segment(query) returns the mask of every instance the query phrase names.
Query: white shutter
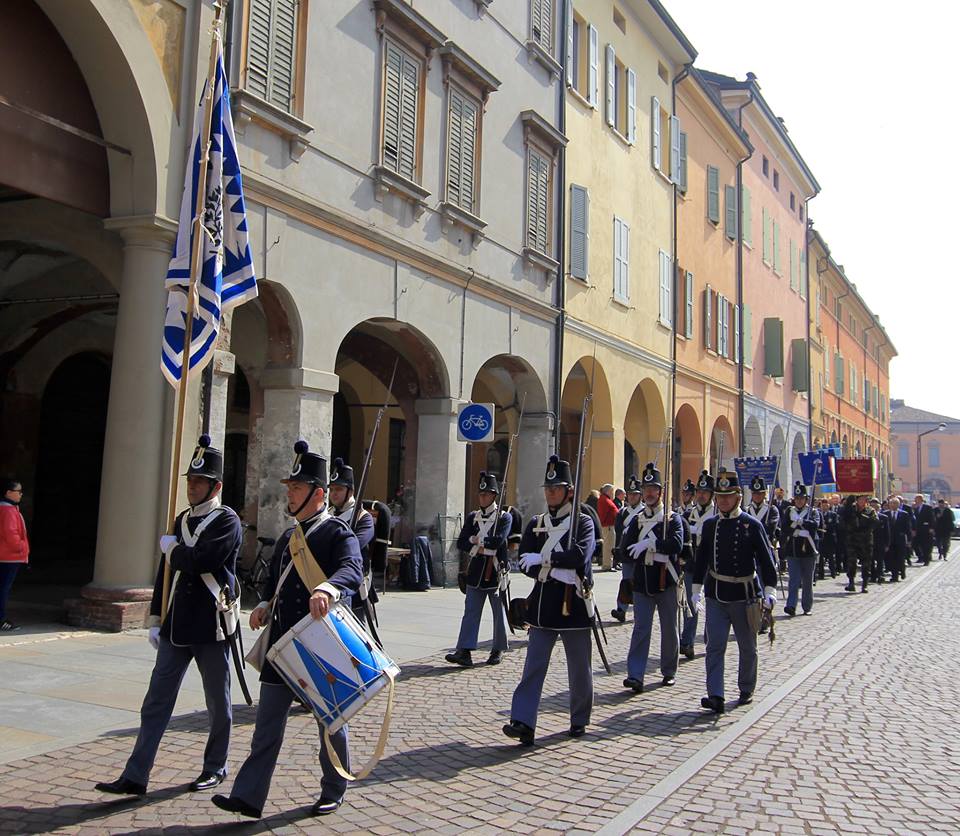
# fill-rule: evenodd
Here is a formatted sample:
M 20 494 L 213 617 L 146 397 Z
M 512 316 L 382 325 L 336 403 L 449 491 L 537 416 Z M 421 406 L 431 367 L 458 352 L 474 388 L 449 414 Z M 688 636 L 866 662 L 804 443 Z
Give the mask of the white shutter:
M 740 318 L 739 314 L 740 310 L 738 305 L 733 305 L 734 329 L 734 335 L 733 352 L 732 356 L 735 362 L 740 362 L 740 347 L 741 331 Z
M 616 116 L 615 109 L 616 105 L 615 86 L 616 64 L 614 47 L 610 44 L 607 44 L 605 53 L 606 61 L 606 85 L 605 114 L 608 125 L 616 127 Z
M 531 0 L 531 19 L 532 39 L 552 55 L 552 10 L 553 0 Z
M 621 298 L 620 283 L 621 270 L 620 267 L 620 256 L 621 248 L 620 244 L 621 230 L 621 221 L 614 215 L 613 244 L 613 262 L 614 266 L 613 271 L 613 292 L 614 298 Z
M 591 24 L 588 29 L 589 35 L 589 66 L 588 89 L 588 100 L 594 108 L 598 108 L 599 98 L 599 49 L 598 30 Z
M 680 184 L 680 121 L 678 116 L 670 116 L 670 138 L 671 142 L 670 159 L 670 176 L 672 181 L 676 184 Z
M 629 237 L 630 229 L 628 225 L 621 221 L 621 235 L 620 239 L 621 251 L 620 255 L 621 267 L 621 292 L 624 299 L 629 299 L 630 295 L 629 278 L 629 264 L 630 250 Z
M 672 319 L 671 302 L 672 298 L 671 287 L 671 257 L 666 253 L 661 250 L 659 254 L 659 317 L 661 322 L 668 326 L 672 324 Z
M 626 137 L 630 143 L 634 143 L 636 139 L 636 74 L 632 69 L 628 69 L 626 73 L 627 77 L 627 114 Z
M 743 326 L 742 340 L 743 346 L 743 362 L 746 367 L 752 368 L 753 364 L 752 329 L 752 311 L 745 305 L 742 310 Z
M 575 47 L 574 40 L 573 11 L 573 5 L 572 0 L 566 0 L 566 52 L 564 60 L 566 68 L 566 78 L 568 86 L 575 87 L 576 83 L 574 76 L 574 51 Z
M 717 352 L 721 357 L 725 356 L 725 319 L 724 315 L 725 309 L 725 301 L 724 296 L 718 293 L 716 298 L 717 340 Z
M 652 138 L 652 164 L 658 171 L 661 167 L 661 144 L 660 121 L 660 106 L 659 99 L 654 96 L 651 102 Z
M 693 338 L 694 328 L 694 291 L 693 287 L 694 281 L 694 277 L 692 273 L 688 271 L 685 276 L 685 337 L 689 339 Z
M 384 166 L 395 171 L 399 170 L 400 124 L 400 115 L 402 92 L 401 77 L 404 57 L 402 52 L 389 40 L 384 40 L 385 58 L 383 112 L 383 137 L 382 162 Z
M 570 273 L 573 277 L 584 280 L 588 279 L 588 248 L 589 226 L 589 195 L 586 188 L 576 185 L 571 185 L 570 210 L 571 241 L 570 246 Z

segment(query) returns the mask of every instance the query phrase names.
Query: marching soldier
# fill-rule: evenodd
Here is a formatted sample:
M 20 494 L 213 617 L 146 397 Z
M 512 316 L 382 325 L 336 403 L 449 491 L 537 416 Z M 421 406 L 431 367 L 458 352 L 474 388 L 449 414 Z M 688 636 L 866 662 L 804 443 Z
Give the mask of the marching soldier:
M 362 581 L 362 560 L 357 538 L 347 523 L 324 511 L 328 464 L 325 459 L 309 450 L 308 442 L 301 440 L 294 445 L 295 457 L 290 475 L 281 482 L 287 487 L 287 512 L 297 523 L 281 535 L 275 547 L 266 597 L 276 599 L 273 608 L 269 600 L 262 601 L 250 616 L 251 629 L 268 628 L 270 646 L 308 614 L 320 619 L 340 600 L 347 602 L 357 592 Z M 261 689 L 250 753 L 238 773 L 229 796 L 215 795 L 212 800 L 219 808 L 253 818 L 260 818 L 280 751 L 287 719 L 294 695 L 272 664 L 267 661 L 261 673 Z M 312 815 L 321 816 L 335 812 L 341 804 L 348 781 L 336 771 L 321 738 L 320 759 L 322 774 L 320 799 L 312 806 Z M 297 526 L 301 526 L 309 552 L 326 580 L 309 588 L 292 559 L 289 542 Z M 346 724 L 329 738 L 343 767 L 350 770 L 347 729 Z
M 633 519 L 643 510 L 644 506 L 641 501 L 641 484 L 636 475 L 631 475 L 627 483 L 626 502 L 619 512 L 614 526 L 616 539 L 615 558 L 621 565 L 622 578 L 618 592 L 616 608 L 611 611 L 611 617 L 621 623 L 625 622 L 627 608 L 631 606 L 633 594 L 632 585 L 634 562 L 623 546 L 623 538 Z
M 549 458 L 543 486 L 548 512 L 535 517 L 528 523 L 520 546 L 522 571 L 537 581 L 526 603 L 526 620 L 530 625 L 528 646 L 522 677 L 513 695 L 510 723 L 503 727 L 503 733 L 525 745 L 533 744 L 541 694 L 552 651 L 558 638 L 562 640 L 567 662 L 570 699 L 570 737 L 581 737 L 590 719 L 593 699 L 591 629 L 594 615 L 590 593 L 593 581 L 590 557 L 595 547 L 595 536 L 589 515 L 579 513 L 575 541 L 571 545 L 569 536 L 573 503 L 573 482 L 569 463 L 554 455 Z
M 861 592 L 866 594 L 869 579 L 872 573 L 873 547 L 874 532 L 879 523 L 876 512 L 868 503 L 868 495 L 849 496 L 841 516 L 841 523 L 845 529 L 846 555 L 846 569 L 848 584 L 844 589 L 849 592 L 854 592 L 858 564 L 861 572 Z
M 663 485 L 661 475 L 652 462 L 648 464 L 642 476 L 643 511 L 632 518 L 623 540 L 624 550 L 634 564 L 633 579 L 634 626 L 627 661 L 627 677 L 623 682 L 624 687 L 639 693 L 643 692 L 655 610 L 659 616 L 661 642 L 660 661 L 663 686 L 674 686 L 679 657 L 679 639 L 677 622 L 680 557 L 683 547 L 683 527 L 679 516 L 671 513 L 668 524 L 664 522 L 665 509 L 661 500 Z
M 365 509 L 361 509 L 354 524 L 353 519 L 356 503 L 354 470 L 339 457 L 334 460 L 329 483 L 329 505 L 331 513 L 351 526 L 357 538 L 362 560 L 363 579 L 357 594 L 351 600 L 353 612 L 362 625 L 367 622 L 367 608 L 373 606 L 378 600 L 377 594 L 372 582 L 371 546 L 375 536 L 374 517 Z
M 519 570 L 519 544 L 522 538 L 523 530 L 523 519 L 520 510 L 513 506 L 508 505 L 504 510 L 511 515 L 511 525 L 507 543 L 509 567 L 511 571 Z
M 761 522 L 772 547 L 779 533 L 780 521 L 779 509 L 773 504 L 767 502 L 767 495 L 768 487 L 762 476 L 755 476 L 750 482 L 751 501 L 745 510 Z
M 508 572 L 507 543 L 512 523 L 512 515 L 499 509 L 496 500 L 500 490 L 496 474 L 480 472 L 478 489 L 479 509 L 468 514 L 457 541 L 457 547 L 467 560 L 466 569 L 458 575 L 458 582 L 466 597 L 463 617 L 455 651 L 445 656 L 446 661 L 466 667 L 473 666 L 472 652 L 477 646 L 480 622 L 485 602 L 489 600 L 493 616 L 493 644 L 487 665 L 498 665 L 508 645 L 507 641 L 503 600 L 499 592 L 504 575 Z
M 825 498 L 820 501 L 821 521 L 821 530 L 820 549 L 822 557 L 820 579 L 824 579 L 823 568 L 829 570 L 831 578 L 835 578 L 838 574 L 839 546 L 839 515 L 830 501 Z
M 241 543 L 241 525 L 236 512 L 221 503 L 223 454 L 212 446 L 210 437 L 202 434 L 187 471 L 187 497 L 190 507 L 177 517 L 173 534 L 160 537 L 160 550 L 164 556 L 157 573 L 148 622 L 150 644 L 158 653 L 141 711 L 141 724 L 136 742 L 120 779 L 96 784 L 97 791 L 125 795 L 144 795 L 162 737 L 171 717 L 186 669 L 194 659 L 201 675 L 208 714 L 209 730 L 201 773 L 189 786 L 194 791 L 213 788 L 224 780 L 232 722 L 231 683 L 229 666 L 230 638 L 236 638 L 238 608 L 226 606 L 237 598 L 236 562 Z M 160 623 L 165 562 L 173 573 L 166 616 Z
M 717 714 L 725 712 L 724 659 L 731 626 L 733 627 L 739 650 L 739 705 L 746 705 L 752 702 L 757 680 L 757 627 L 751 620 L 748 608 L 755 605 L 760 596 L 771 611 L 776 601 L 777 571 L 769 541 L 762 524 L 740 508 L 741 490 L 735 473 L 721 473 L 716 482 L 717 515 L 704 522 L 697 553 L 691 606 L 697 608 L 702 598 L 705 584 L 707 637 L 706 664 L 707 696 L 701 699 L 701 705 Z
M 693 506 L 693 504 L 696 488 L 692 480 L 687 479 L 680 490 L 680 494 L 679 511 L 684 514 Z
M 704 469 L 698 479 L 696 485 L 696 500 L 684 514 L 689 526 L 691 550 L 694 556 L 698 550 L 703 524 L 715 514 L 714 495 L 715 479 Z M 699 613 L 695 607 L 691 607 L 692 613 L 684 612 L 680 643 L 680 652 L 689 660 L 695 657 L 694 647 L 699 618 Z M 688 602 L 692 596 L 694 560 L 687 560 L 684 569 L 684 581 Z
M 817 510 L 809 506 L 806 486 L 798 481 L 794 487 L 794 504 L 789 507 L 781 522 L 781 551 L 788 563 L 789 578 L 787 600 L 783 610 L 791 617 L 796 614 L 798 594 L 804 615 L 811 615 L 813 603 L 813 576 L 818 555 L 817 538 L 820 525 L 820 516 Z

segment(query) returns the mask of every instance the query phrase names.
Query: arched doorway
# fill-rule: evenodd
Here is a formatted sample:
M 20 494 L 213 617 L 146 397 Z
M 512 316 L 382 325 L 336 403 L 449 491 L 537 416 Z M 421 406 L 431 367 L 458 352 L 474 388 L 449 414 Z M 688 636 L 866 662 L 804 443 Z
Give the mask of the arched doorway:
M 40 408 L 38 453 L 34 483 L 34 506 L 31 549 L 31 581 L 77 586 L 87 583 L 93 575 L 105 426 L 110 377 L 109 358 L 91 353 L 82 353 L 69 358 L 58 366 L 45 387 Z M 135 483 L 135 472 L 131 470 L 131 486 Z
M 695 482 L 704 466 L 703 457 L 702 431 L 698 416 L 690 404 L 683 404 L 678 410 L 674 426 L 673 452 L 674 462 L 672 488 L 676 497 L 682 483 L 689 479 Z
M 733 460 L 737 453 L 737 441 L 730 424 L 726 416 L 720 416 L 715 421 L 711 432 L 710 443 L 709 468 L 712 474 L 716 474 L 722 469 L 733 471 Z
M 559 444 L 559 455 L 575 466 L 584 400 L 593 382 L 592 415 L 588 415 L 584 434 L 590 445 L 584 460 L 584 478 L 582 482 L 581 499 L 592 489 L 598 489 L 600 485 L 615 478 L 614 467 L 615 455 L 611 397 L 607 378 L 602 365 L 591 357 L 583 357 L 574 364 L 567 376 L 562 390 Z
M 754 416 L 751 416 L 746 419 L 744 430 L 744 451 L 747 456 L 756 457 L 765 455 L 763 437 L 758 419 Z
M 793 477 L 793 481 L 799 481 L 803 479 L 800 464 L 800 454 L 805 451 L 805 442 L 803 434 L 799 432 L 795 434 L 792 445 L 791 464 Z
M 661 472 L 666 467 L 666 450 L 669 439 L 665 436 L 665 418 L 662 400 L 656 384 L 649 377 L 640 382 L 633 391 L 624 419 L 624 437 L 634 451 L 634 461 L 624 462 L 622 486 L 626 481 L 626 477 L 634 473 L 639 475 L 648 462 L 656 462 Z
M 768 451 L 768 455 L 779 457 L 776 484 L 777 487 L 791 487 L 790 476 L 788 472 L 789 462 L 784 433 L 782 426 L 778 424 L 773 427 Z

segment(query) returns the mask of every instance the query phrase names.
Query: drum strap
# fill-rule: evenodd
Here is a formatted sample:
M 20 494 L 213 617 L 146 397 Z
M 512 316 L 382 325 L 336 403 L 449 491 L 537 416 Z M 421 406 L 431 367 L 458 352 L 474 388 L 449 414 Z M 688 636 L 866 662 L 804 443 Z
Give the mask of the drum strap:
M 334 769 L 341 777 L 348 781 L 360 780 L 368 776 L 383 755 L 389 735 L 389 729 L 392 717 L 395 683 L 394 676 L 390 673 L 384 672 L 389 679 L 387 704 L 376 747 L 368 762 L 359 771 L 354 774 L 345 769 L 331 741 L 328 729 L 318 721 L 318 725 L 322 728 L 323 745 Z

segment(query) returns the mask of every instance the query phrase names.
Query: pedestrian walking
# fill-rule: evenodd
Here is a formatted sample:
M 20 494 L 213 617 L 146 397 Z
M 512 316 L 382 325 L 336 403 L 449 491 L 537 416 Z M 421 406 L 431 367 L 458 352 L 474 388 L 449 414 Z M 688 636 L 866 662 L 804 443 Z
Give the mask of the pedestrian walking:
M 0 631 L 9 632 L 19 628 L 8 619 L 6 610 L 10 592 L 16 576 L 21 566 L 28 565 L 29 553 L 29 545 L 25 522 L 19 508 L 23 495 L 22 483 L 14 479 L 3 479 L 0 497 Z
M 933 508 L 925 502 L 925 497 L 921 494 L 916 494 L 912 511 L 914 522 L 914 539 L 913 544 L 914 552 L 921 563 L 926 566 L 931 562 L 934 543 L 934 517 Z
M 468 514 L 457 541 L 464 569 L 458 576 L 458 582 L 465 597 L 464 612 L 455 651 L 445 656 L 447 662 L 465 667 L 473 666 L 472 651 L 477 648 L 480 623 L 485 604 L 489 602 L 493 618 L 493 645 L 486 664 L 499 665 L 508 646 L 506 631 L 506 615 L 499 592 L 504 573 L 508 571 L 507 543 L 512 523 L 512 515 L 499 509 L 496 500 L 500 490 L 497 474 L 481 472 L 478 485 L 478 509 Z
M 799 595 L 804 616 L 812 614 L 813 598 L 813 577 L 818 556 L 817 539 L 820 522 L 819 512 L 808 505 L 807 487 L 798 481 L 793 490 L 793 504 L 782 519 L 780 541 L 782 555 L 786 557 L 789 575 L 787 600 L 783 610 L 791 617 L 795 615 Z
M 891 574 L 891 582 L 897 582 L 906 577 L 905 572 L 907 556 L 910 552 L 912 532 L 912 519 L 909 511 L 902 509 L 900 498 L 896 496 L 891 496 L 888 501 L 888 509 L 884 512 L 885 520 L 880 521 L 887 527 L 883 537 L 888 545 L 885 559 L 886 567 Z
M 190 662 L 195 660 L 201 676 L 207 708 L 209 727 L 202 769 L 189 788 L 194 791 L 210 789 L 224 781 L 232 723 L 231 679 L 229 665 L 230 639 L 238 633 L 239 603 L 227 610 L 221 609 L 224 602 L 236 602 L 240 594 L 235 570 L 242 539 L 241 522 L 234 510 L 222 504 L 223 452 L 211 446 L 210 436 L 202 435 L 186 473 L 189 508 L 178 515 L 173 534 L 161 536 L 159 545 L 162 555 L 150 606 L 148 641 L 156 651 L 156 660 L 140 714 L 141 722 L 135 745 L 119 779 L 95 784 L 100 792 L 123 795 L 144 795 L 162 737 L 172 715 L 183 678 Z M 167 612 L 161 613 L 166 563 L 172 571 Z
M 939 560 L 946 560 L 949 551 L 951 535 L 954 529 L 955 519 L 954 512 L 947 504 L 945 499 L 940 498 L 934 512 L 934 532 Z
M 725 712 L 724 665 L 730 629 L 733 628 L 739 651 L 738 673 L 739 705 L 746 705 L 752 702 L 758 676 L 757 634 L 760 620 L 758 611 L 760 598 L 771 611 L 776 601 L 777 569 L 765 530 L 759 521 L 740 509 L 741 491 L 736 473 L 721 473 L 716 480 L 717 514 L 704 522 L 696 555 L 691 606 L 697 609 L 705 593 L 707 634 L 706 665 L 706 696 L 701 699 L 701 706 L 717 714 Z

